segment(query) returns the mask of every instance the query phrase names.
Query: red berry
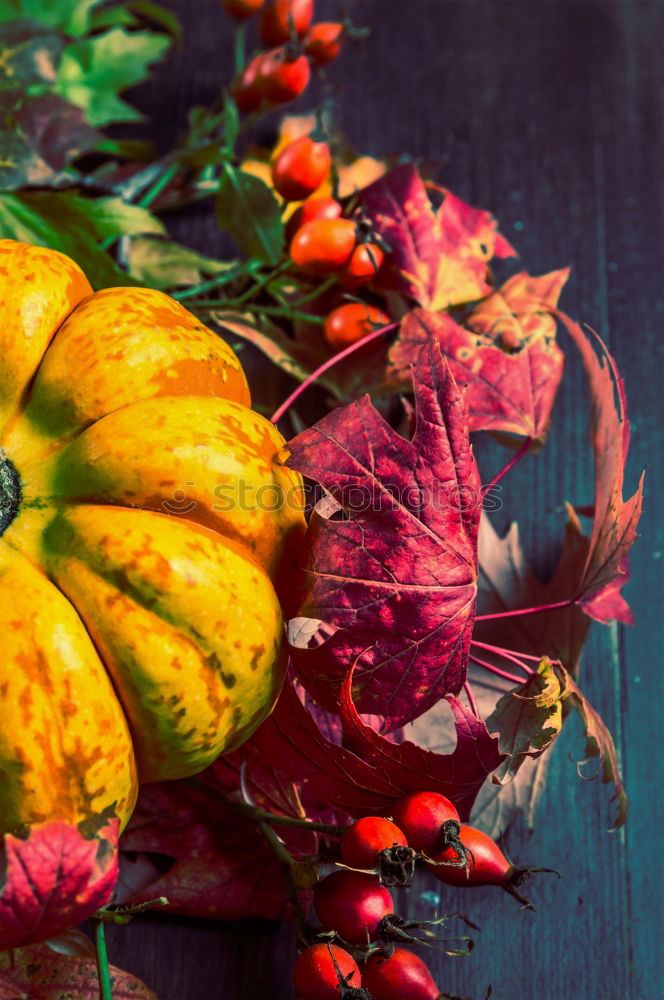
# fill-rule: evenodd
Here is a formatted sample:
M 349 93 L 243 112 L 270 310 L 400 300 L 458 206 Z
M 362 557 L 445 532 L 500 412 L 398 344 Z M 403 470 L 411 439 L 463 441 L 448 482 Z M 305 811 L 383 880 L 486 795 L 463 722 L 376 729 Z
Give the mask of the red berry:
M 263 54 L 256 76 L 256 86 L 262 97 L 274 104 L 285 103 L 290 101 L 301 95 L 306 88 L 310 78 L 310 68 L 306 56 L 293 53 L 289 46 L 281 46 Z
M 407 847 L 407 841 L 402 831 L 392 822 L 381 817 L 372 816 L 360 819 L 350 826 L 343 835 L 341 842 L 341 852 L 344 863 L 354 868 L 368 869 L 373 867 L 377 864 L 380 852 L 395 845 Z M 359 305 L 360 310 L 364 310 L 365 306 Z
M 259 34 L 262 44 L 267 47 L 279 45 L 289 41 L 291 37 L 290 23 L 291 19 L 296 36 L 301 36 L 307 31 L 313 16 L 313 0 L 269 0 L 262 9 L 259 27 Z
M 272 177 L 275 189 L 288 201 L 296 201 L 301 200 L 316 191 L 326 178 L 331 167 L 331 158 L 328 144 L 323 141 L 317 141 L 308 136 L 303 136 L 291 143 L 280 152 L 272 167 Z
M 231 94 L 239 110 L 245 113 L 251 113 L 261 105 L 263 98 L 258 82 L 259 71 L 265 54 L 261 53 L 249 62 L 242 73 L 234 82 L 231 88 Z
M 314 891 L 314 908 L 319 919 L 326 929 L 336 931 L 342 939 L 354 944 L 364 944 L 379 937 L 381 921 L 395 911 L 391 893 L 372 876 L 346 870 L 340 870 L 329 875 L 319 882 Z
M 389 959 L 376 953 L 370 956 L 362 970 L 362 984 L 374 996 L 375 1000 L 440 1000 L 440 991 L 436 985 L 426 964 L 415 954 L 402 947 L 396 947 Z
M 311 26 L 304 40 L 304 49 L 306 54 L 316 63 L 321 66 L 327 65 L 337 57 L 341 48 L 345 27 L 339 22 L 320 22 Z
M 487 834 L 471 826 L 460 825 L 459 839 L 468 852 L 468 867 L 454 867 L 442 865 L 428 865 L 431 872 L 441 881 L 447 884 L 463 887 L 471 887 L 485 885 L 503 885 L 509 881 L 514 869 L 494 840 Z M 438 854 L 432 855 L 432 859 L 438 861 L 454 861 L 458 859 L 458 853 L 454 847 L 449 847 Z
M 340 204 L 335 199 L 328 197 L 308 198 L 293 214 L 289 219 L 286 225 L 286 236 L 289 244 L 298 230 L 307 222 L 317 219 L 334 219 L 340 217 L 342 209 Z
M 451 801 L 440 793 L 424 791 L 406 796 L 391 806 L 389 812 L 392 819 L 403 831 L 411 847 L 430 856 L 435 852 L 441 850 L 444 842 L 444 834 L 443 825 L 450 821 L 459 822 L 458 812 Z
M 315 944 L 305 949 L 297 958 L 294 969 L 294 982 L 298 994 L 308 1000 L 340 1000 L 341 994 L 339 975 L 346 980 L 348 985 L 358 987 L 362 984 L 359 967 L 351 955 L 345 950 L 335 945 Z M 335 960 L 339 970 L 335 969 Z
M 378 273 L 384 258 L 384 252 L 374 243 L 364 243 L 358 245 L 354 250 L 350 258 L 340 271 L 338 276 L 341 283 L 352 287 L 367 283 Z
M 315 219 L 304 224 L 295 235 L 291 244 L 290 253 L 293 262 L 299 267 L 314 274 L 329 275 L 339 270 L 347 262 L 353 251 L 356 241 L 356 226 L 351 220 L 339 218 L 335 219 Z
M 229 15 L 238 21 L 243 21 L 250 18 L 258 12 L 263 5 L 264 0 L 222 0 L 222 5 Z
M 334 351 L 341 351 L 372 333 L 380 327 L 385 326 L 390 322 L 390 318 L 374 306 L 370 306 L 363 302 L 350 302 L 332 311 L 325 321 L 323 332 L 328 343 Z M 408 843 L 407 839 L 397 824 L 393 827 L 405 838 L 398 843 Z M 355 868 L 372 868 L 374 865 L 354 865 Z M 373 347 L 373 343 L 359 349 L 362 351 L 369 350 Z M 350 861 L 345 862 L 349 865 Z

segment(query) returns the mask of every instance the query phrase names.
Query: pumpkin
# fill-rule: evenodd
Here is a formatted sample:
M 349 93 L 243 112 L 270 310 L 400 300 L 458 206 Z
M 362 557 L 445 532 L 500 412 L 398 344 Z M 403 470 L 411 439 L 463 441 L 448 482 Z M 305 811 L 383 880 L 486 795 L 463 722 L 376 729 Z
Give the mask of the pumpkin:
M 234 351 L 178 303 L 159 291 L 129 287 L 93 291 L 76 263 L 56 251 L 0 239 L 0 630 L 4 650 L 0 666 L 0 832 L 58 816 L 73 823 L 113 806 L 123 825 L 131 814 L 139 783 L 191 776 L 245 741 L 272 708 L 283 677 L 282 618 L 276 587 L 288 585 L 291 550 L 304 528 L 299 477 L 281 465 L 285 442 L 271 424 L 251 409 L 246 379 Z

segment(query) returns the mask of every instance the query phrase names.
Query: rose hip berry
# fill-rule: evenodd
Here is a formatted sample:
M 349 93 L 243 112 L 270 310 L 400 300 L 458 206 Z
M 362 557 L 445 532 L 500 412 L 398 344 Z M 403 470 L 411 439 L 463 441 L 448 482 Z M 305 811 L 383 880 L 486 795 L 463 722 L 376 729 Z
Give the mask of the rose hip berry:
M 314 0 L 268 0 L 261 12 L 259 27 L 260 40 L 265 47 L 275 46 L 287 42 L 291 39 L 291 23 L 296 36 L 303 35 L 309 27 L 313 16 Z
M 327 317 L 324 327 L 324 337 L 333 350 L 339 351 L 363 339 L 375 330 L 390 323 L 390 318 L 378 308 L 365 303 L 347 303 L 333 310 Z M 370 350 L 374 346 L 373 342 L 359 351 Z
M 547 872 L 558 874 L 551 869 L 536 867 L 515 867 L 506 857 L 496 842 L 488 835 L 482 831 L 467 825 L 460 825 L 459 839 L 467 862 L 466 866 L 437 865 L 433 864 L 426 865 L 434 876 L 443 883 L 460 887 L 472 887 L 492 885 L 500 886 L 525 906 L 532 909 L 532 905 L 527 898 L 520 893 L 518 887 L 532 872 Z M 450 846 L 438 854 L 431 855 L 433 861 L 455 862 L 460 857 L 457 847 Z
M 458 834 L 459 815 L 453 803 L 446 797 L 436 792 L 422 791 L 404 797 L 396 802 L 389 810 L 391 818 L 403 831 L 411 847 L 430 856 L 437 851 L 442 850 L 446 843 L 446 832 L 453 831 Z M 451 823 L 456 825 L 447 826 Z
M 307 198 L 289 219 L 286 225 L 286 236 L 289 244 L 298 230 L 307 222 L 317 219 L 335 219 L 341 216 L 342 208 L 339 202 L 330 197 Z
M 331 158 L 328 144 L 309 136 L 302 136 L 284 148 L 277 157 L 272 166 L 272 178 L 275 189 L 288 201 L 296 201 L 304 199 L 315 191 L 327 177 L 331 166 Z
M 407 949 L 396 946 L 389 958 L 377 953 L 370 956 L 362 970 L 362 983 L 377 1000 L 439 1000 L 440 992 L 425 962 Z
M 379 937 L 382 920 L 395 912 L 391 893 L 372 876 L 352 871 L 340 870 L 327 876 L 319 882 L 314 891 L 314 909 L 323 926 L 328 930 L 334 931 L 342 938 L 352 944 L 364 944 Z
M 361 976 L 357 962 L 346 950 L 335 945 L 323 944 L 315 944 L 303 950 L 296 960 L 293 977 L 298 996 L 311 1000 L 342 1000 L 344 980 L 349 986 L 360 988 Z
M 345 31 L 344 25 L 337 22 L 320 22 L 311 26 L 304 39 L 304 51 L 318 66 L 325 66 L 334 60 L 340 51 Z
M 375 867 L 378 862 L 381 852 L 395 846 L 407 847 L 408 843 L 405 836 L 398 826 L 389 820 L 375 816 L 369 816 L 361 819 L 352 824 L 345 832 L 341 841 L 341 853 L 344 863 L 354 868 L 366 869 Z
M 301 95 L 308 85 L 310 77 L 310 68 L 306 56 L 298 54 L 286 44 L 262 54 L 256 76 L 256 87 L 262 98 L 274 104 L 286 103 Z

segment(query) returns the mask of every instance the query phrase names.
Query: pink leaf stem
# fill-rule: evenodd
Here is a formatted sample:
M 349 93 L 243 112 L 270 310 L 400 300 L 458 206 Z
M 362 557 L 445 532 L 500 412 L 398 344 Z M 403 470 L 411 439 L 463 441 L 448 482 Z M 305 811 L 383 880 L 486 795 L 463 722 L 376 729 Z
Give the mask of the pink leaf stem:
M 474 644 L 489 651 L 494 653 L 502 658 L 514 663 L 527 674 L 534 674 L 533 670 L 518 658 L 519 654 L 514 655 L 509 651 L 500 647 L 496 647 L 486 646 L 488 644 L 476 643 L 471 639 L 471 645 Z
M 518 450 L 506 464 L 493 478 L 490 482 L 482 487 L 484 495 L 503 478 L 521 459 L 529 450 L 533 442 L 531 437 L 527 437 Z
M 492 620 L 521 615 L 533 614 L 545 611 L 569 607 L 575 603 L 572 599 L 521 609 L 476 616 L 475 621 L 477 622 L 481 621 Z
M 524 679 L 504 671 L 496 667 L 492 664 L 486 661 L 482 660 L 472 654 L 469 658 L 472 662 L 490 672 L 495 674 L 520 686 L 524 683 Z
M 469 702 L 471 710 L 477 719 L 481 721 L 481 716 L 475 699 L 470 685 L 468 681 L 466 681 L 463 686 L 464 691 Z
M 271 417 L 271 422 L 276 425 L 301 394 L 323 374 L 335 365 L 358 350 L 397 327 L 399 323 L 395 321 L 374 331 L 370 334 L 336 354 L 321 365 L 308 376 L 286 399 L 277 409 Z

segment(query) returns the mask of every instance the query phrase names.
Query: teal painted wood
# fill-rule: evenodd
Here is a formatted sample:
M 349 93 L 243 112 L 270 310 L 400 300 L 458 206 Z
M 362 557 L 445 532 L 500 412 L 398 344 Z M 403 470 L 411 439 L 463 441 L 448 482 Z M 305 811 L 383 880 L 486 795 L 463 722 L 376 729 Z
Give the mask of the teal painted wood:
M 367 63 L 347 52 L 338 71 L 340 121 L 357 148 L 379 156 L 406 151 L 436 165 L 440 181 L 474 204 L 490 208 L 521 252 L 523 266 L 536 274 L 571 263 L 574 271 L 561 305 L 604 335 L 624 376 L 634 428 L 625 492 L 634 489 L 641 468 L 648 466 L 642 536 L 633 553 L 633 580 L 625 590 L 637 620 L 636 629 L 594 626 L 583 660 L 581 686 L 615 734 L 631 799 L 631 816 L 623 832 L 606 833 L 612 816 L 608 790 L 597 782 L 582 784 L 575 776 L 574 761 L 584 753 L 580 726 L 571 718 L 555 749 L 534 833 L 518 825 L 507 834 L 506 847 L 515 860 L 558 868 L 565 877 L 542 876 L 531 888 L 539 913 L 520 912 L 514 900 L 498 890 L 442 890 L 441 910 L 461 909 L 482 926 L 474 954 L 466 960 L 427 955 L 443 989 L 480 999 L 491 982 L 496 1000 L 653 1000 L 664 997 L 662 885 L 652 861 L 662 832 L 662 565 L 664 546 L 662 525 L 663 263 L 662 138 L 661 134 L 664 7 L 661 3 L 547 2 L 525 3 L 369 0 L 357 6 L 357 21 L 372 25 Z M 147 918 L 108 934 L 112 960 L 144 977 L 164 1000 L 290 998 L 291 929 L 254 921 L 231 925 Z M 526 458 L 505 483 L 503 511 L 495 518 L 501 529 L 517 516 L 529 554 L 540 572 L 551 571 L 564 518 L 562 502 L 588 503 L 592 497 L 584 377 L 568 342 L 562 341 L 570 357 L 549 440 L 539 458 Z M 168 103 L 172 132 L 182 127 L 186 106 L 212 101 L 230 56 L 230 39 L 216 0 L 168 2 L 183 18 L 194 53 L 186 49 L 172 59 L 172 70 L 142 90 L 143 104 L 157 116 Z M 225 246 L 209 213 L 202 208 L 172 221 L 174 233 L 208 253 L 221 253 Z M 430 916 L 436 885 L 419 880 L 400 908 Z M 478 460 L 491 472 L 501 464 L 495 447 L 481 440 Z M 337 5 L 319 0 L 320 19 L 332 17 Z M 274 376 L 274 398 L 283 393 L 284 379 Z

